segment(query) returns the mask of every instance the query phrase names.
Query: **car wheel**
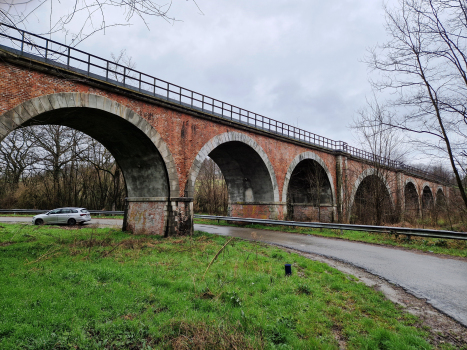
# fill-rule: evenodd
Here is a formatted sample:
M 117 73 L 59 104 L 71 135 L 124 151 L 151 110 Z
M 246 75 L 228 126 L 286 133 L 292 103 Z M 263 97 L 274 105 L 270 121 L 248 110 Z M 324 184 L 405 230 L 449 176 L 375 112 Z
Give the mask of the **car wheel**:
M 76 224 L 76 220 L 72 218 L 70 218 L 67 223 L 68 223 L 68 225 L 72 226 Z
M 41 219 L 36 219 L 35 221 L 35 225 L 43 225 L 44 223 L 45 222 Z

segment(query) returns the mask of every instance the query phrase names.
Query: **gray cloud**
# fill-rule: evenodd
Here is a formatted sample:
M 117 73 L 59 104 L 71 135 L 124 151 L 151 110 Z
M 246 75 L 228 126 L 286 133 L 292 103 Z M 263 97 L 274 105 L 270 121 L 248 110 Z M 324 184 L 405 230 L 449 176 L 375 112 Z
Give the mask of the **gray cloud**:
M 205 15 L 201 15 L 192 1 L 174 0 L 172 15 L 183 20 L 172 25 L 156 18 L 151 20 L 149 32 L 141 22 L 128 27 L 113 28 L 94 36 L 83 42 L 80 48 L 108 58 L 111 52 L 117 53 L 124 48 L 133 57 L 138 69 L 161 78 L 263 115 L 300 127 L 327 137 L 353 142 L 348 127 L 358 109 L 365 104 L 365 96 L 371 92 L 367 80 L 367 67 L 361 62 L 367 48 L 385 40 L 384 23 L 382 5 L 379 1 L 353 0 L 330 2 L 315 0 L 294 1 L 280 0 L 196 1 Z M 41 24 L 33 23 L 31 27 L 40 28 Z M 54 39 L 61 40 L 59 33 Z

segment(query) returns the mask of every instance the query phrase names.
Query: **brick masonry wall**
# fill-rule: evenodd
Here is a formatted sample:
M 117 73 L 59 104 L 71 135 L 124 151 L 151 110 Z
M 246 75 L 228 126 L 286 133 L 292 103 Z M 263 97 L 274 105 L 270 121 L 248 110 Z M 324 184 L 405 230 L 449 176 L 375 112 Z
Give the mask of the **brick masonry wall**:
M 306 147 L 249 131 L 239 130 L 234 127 L 159 106 L 155 104 L 139 100 L 127 94 L 120 94 L 96 88 L 86 84 L 85 79 L 65 79 L 59 74 L 49 74 L 2 61 L 0 65 L 0 115 L 24 102 L 36 97 L 63 92 L 79 92 L 104 96 L 121 104 L 131 109 L 145 119 L 160 135 L 168 147 L 175 161 L 180 191 L 179 196 L 183 198 L 190 169 L 196 156 L 205 144 L 215 136 L 230 131 L 240 132 L 254 139 L 267 155 L 274 169 L 279 190 L 279 199 L 283 196 L 285 175 L 293 159 L 303 152 L 310 151 L 318 155 L 326 165 L 331 174 L 334 187 L 337 189 L 336 172 L 336 159 L 335 155 L 320 151 L 312 150 Z M 271 205 L 235 206 L 231 206 L 231 215 L 246 216 L 256 215 L 256 217 L 274 215 L 279 218 L 283 217 L 283 205 L 271 210 Z M 357 178 L 369 166 L 353 160 L 347 160 L 347 179 L 345 183 L 346 191 L 350 193 Z M 437 185 L 429 184 L 434 190 Z M 130 205 L 135 211 L 137 205 Z M 146 207 L 144 203 L 140 208 Z M 337 198 L 332 198 L 335 203 Z
M 320 213 L 318 207 L 302 204 L 293 204 L 293 221 L 300 221 L 323 222 L 334 222 L 336 213 L 335 207 L 329 206 L 322 206 Z
M 281 204 L 263 204 L 247 203 L 249 204 L 241 203 L 230 203 L 228 209 L 228 216 L 237 217 L 253 218 L 264 219 L 271 219 L 284 220 L 284 209 L 285 205 Z
M 168 146 L 176 162 L 180 188 L 180 196 L 183 196 L 189 170 L 195 157 L 204 145 L 214 136 L 231 131 L 239 131 L 233 127 L 189 115 L 106 91 L 97 89 L 77 81 L 66 80 L 59 77 L 31 70 L 5 63 L 0 63 L 0 74 L 2 78 L 0 84 L 0 115 L 26 101 L 39 96 L 63 92 L 80 92 L 104 96 L 117 102 L 133 110 L 149 122 L 159 133 L 164 141 Z M 252 138 L 260 145 L 270 159 L 275 171 L 281 197 L 283 189 L 284 178 L 290 163 L 300 153 L 310 150 L 307 148 L 250 132 L 240 131 Z M 335 186 L 335 156 L 323 152 L 313 151 L 323 159 L 333 176 Z
M 167 207 L 167 202 L 128 202 L 127 223 L 126 230 L 139 234 L 158 235 L 164 235 L 166 231 L 168 214 Z

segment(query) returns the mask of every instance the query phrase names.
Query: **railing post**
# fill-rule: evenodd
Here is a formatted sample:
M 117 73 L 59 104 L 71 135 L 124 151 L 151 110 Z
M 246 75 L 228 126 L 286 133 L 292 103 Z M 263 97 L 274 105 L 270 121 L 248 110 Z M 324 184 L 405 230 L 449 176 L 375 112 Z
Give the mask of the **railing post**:
M 25 52 L 24 51 L 24 31 L 22 31 L 22 35 L 21 46 L 21 53 Z
M 141 83 L 142 75 L 140 71 L 139 76 L 139 92 L 141 92 Z
M 67 67 L 70 68 L 70 63 L 71 49 L 72 48 L 68 47 L 67 62 Z
M 123 78 L 123 86 L 125 86 L 126 82 L 126 67 L 124 67 Z
M 109 67 L 109 61 L 106 61 L 106 81 L 108 81 Z
M 88 67 L 87 72 L 89 77 L 90 71 L 90 67 L 91 55 L 88 55 Z
M 48 45 L 49 41 L 50 40 L 46 39 L 46 46 L 45 57 L 47 60 L 48 56 Z

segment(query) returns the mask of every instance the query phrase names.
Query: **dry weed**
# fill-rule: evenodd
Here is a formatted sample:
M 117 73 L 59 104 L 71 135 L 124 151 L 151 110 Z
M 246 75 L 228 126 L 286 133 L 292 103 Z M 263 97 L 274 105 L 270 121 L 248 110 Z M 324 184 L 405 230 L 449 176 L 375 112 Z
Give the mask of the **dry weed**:
M 245 338 L 244 334 L 236 329 L 227 329 L 223 327 L 213 327 L 202 323 L 195 325 L 184 322 L 172 324 L 172 328 L 176 334 L 175 338 L 169 340 L 170 347 L 176 350 L 186 350 L 223 349 L 260 349 L 265 346 L 262 344 L 252 344 L 249 340 Z

